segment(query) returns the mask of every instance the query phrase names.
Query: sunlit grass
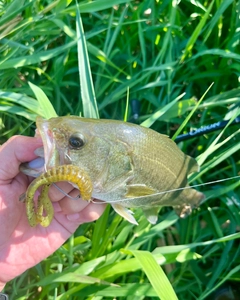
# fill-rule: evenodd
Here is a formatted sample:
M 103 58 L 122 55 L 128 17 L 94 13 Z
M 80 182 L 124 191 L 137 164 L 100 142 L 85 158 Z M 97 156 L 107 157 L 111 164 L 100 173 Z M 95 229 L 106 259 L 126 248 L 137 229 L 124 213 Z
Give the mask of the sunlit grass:
M 240 97 L 239 80 L 240 76 L 239 59 L 239 24 L 238 15 L 239 1 L 228 0 L 210 1 L 136 1 L 84 1 L 79 4 L 80 16 L 73 1 L 34 1 L 12 0 L 0 5 L 0 52 L 0 134 L 2 142 L 14 134 L 34 135 L 34 119 L 38 115 L 46 117 L 71 114 L 123 120 L 131 117 L 131 108 L 126 109 L 128 99 L 138 99 L 141 103 L 138 123 L 173 137 L 177 131 L 187 132 L 218 121 L 235 119 L 239 114 Z M 157 225 L 150 225 L 140 211 L 134 212 L 140 226 L 132 225 L 117 215 L 108 207 L 102 217 L 94 223 L 81 225 L 74 235 L 50 257 L 7 285 L 6 290 L 11 299 L 149 299 L 160 297 L 162 291 L 170 299 L 175 299 L 174 293 L 181 299 L 205 299 L 224 283 L 231 289 L 240 292 L 239 231 L 240 218 L 239 179 L 200 187 L 208 199 L 186 219 L 181 219 L 169 209 L 161 209 Z M 237 126 L 229 126 L 222 130 L 179 143 L 181 149 L 198 160 L 202 170 L 190 178 L 192 184 L 200 184 L 238 175 L 239 169 L 239 130 Z M 160 277 L 158 285 L 153 279 Z M 82 39 L 84 29 L 86 41 Z M 171 283 L 174 291 L 167 287 Z M 168 277 L 163 276 L 162 269 Z

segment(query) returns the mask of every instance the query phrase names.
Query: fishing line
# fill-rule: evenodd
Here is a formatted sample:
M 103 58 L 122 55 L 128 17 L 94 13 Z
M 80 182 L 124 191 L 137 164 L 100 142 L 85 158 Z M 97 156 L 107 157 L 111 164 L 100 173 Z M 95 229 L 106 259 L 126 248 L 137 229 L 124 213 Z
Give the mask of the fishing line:
M 142 199 L 146 197 L 152 197 L 160 195 L 167 193 L 174 192 L 181 190 L 189 189 L 201 186 L 210 185 L 216 183 L 227 181 L 234 179 L 240 178 L 240 175 L 237 175 L 232 177 L 218 180 L 204 183 L 200 184 L 192 185 L 194 186 L 189 186 L 181 188 L 169 190 L 153 194 L 145 196 L 141 196 L 133 198 L 128 198 L 122 199 L 115 201 L 111 201 L 105 202 L 101 200 L 103 204 L 104 203 L 109 203 L 109 204 L 113 203 L 117 203 L 127 201 L 135 200 L 136 198 L 138 199 Z M 100 202 L 96 202 L 92 201 L 92 203 L 98 203 Z
M 240 178 L 240 175 L 239 175 L 228 178 L 221 179 L 214 181 L 208 182 L 185 187 L 174 189 L 156 193 L 155 194 L 147 195 L 147 197 L 152 197 L 165 194 L 167 193 L 174 192 L 182 190 L 194 188 L 202 186 L 209 185 L 216 183 L 219 183 L 231 180 Z M 119 203 L 119 202 L 135 200 L 136 198 L 126 198 L 115 201 L 110 201 L 106 202 L 102 200 L 100 201 L 102 202 L 94 202 L 94 200 L 91 201 L 91 202 L 96 204 L 113 203 Z M 67 197 L 73 200 L 77 200 L 82 196 L 80 195 L 76 196 L 78 197 L 73 197 L 64 191 L 54 183 L 53 184 L 54 186 Z M 137 199 L 142 199 L 146 197 L 146 195 L 144 196 L 138 196 Z
M 73 200 L 77 200 L 81 197 L 80 193 L 78 196 L 74 197 L 71 196 L 63 190 L 58 186 L 56 185 L 58 184 L 54 183 L 53 184 L 55 187 L 56 188 L 63 194 L 69 198 Z

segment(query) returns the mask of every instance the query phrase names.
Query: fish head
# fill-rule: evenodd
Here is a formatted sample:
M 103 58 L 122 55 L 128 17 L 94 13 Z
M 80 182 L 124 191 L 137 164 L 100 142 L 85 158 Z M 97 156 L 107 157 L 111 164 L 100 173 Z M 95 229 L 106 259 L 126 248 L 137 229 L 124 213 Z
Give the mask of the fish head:
M 38 117 L 36 121 L 37 129 L 37 133 L 41 136 L 43 143 L 45 163 L 45 170 L 59 166 L 59 165 L 70 164 L 78 166 L 92 175 L 92 178 L 97 178 L 98 172 L 101 172 L 107 162 L 107 157 L 110 149 L 110 145 L 104 138 L 100 131 L 94 129 L 99 120 L 83 118 L 72 116 L 66 116 L 64 117 L 59 117 L 46 120 L 40 117 Z

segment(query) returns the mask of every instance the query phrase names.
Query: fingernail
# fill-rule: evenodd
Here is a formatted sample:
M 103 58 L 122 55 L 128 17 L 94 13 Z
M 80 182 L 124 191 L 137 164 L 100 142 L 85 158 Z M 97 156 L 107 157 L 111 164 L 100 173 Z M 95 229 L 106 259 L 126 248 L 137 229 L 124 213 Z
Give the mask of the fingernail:
M 67 219 L 71 221 L 75 221 L 79 219 L 80 215 L 79 213 L 73 213 L 75 214 L 71 214 L 67 215 Z
M 40 157 L 44 157 L 44 148 L 42 147 L 35 149 L 34 153 L 35 155 Z
M 34 169 L 43 167 L 45 162 L 44 163 L 44 158 L 40 157 L 37 158 L 29 162 L 28 165 L 29 167 Z

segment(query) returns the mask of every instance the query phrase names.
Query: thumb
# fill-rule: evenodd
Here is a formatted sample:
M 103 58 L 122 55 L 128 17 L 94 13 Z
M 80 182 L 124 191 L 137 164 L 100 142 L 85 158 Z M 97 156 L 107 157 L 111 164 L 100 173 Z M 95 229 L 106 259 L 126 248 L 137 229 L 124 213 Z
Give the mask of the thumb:
M 14 178 L 19 172 L 19 165 L 24 162 L 32 161 L 37 156 L 34 154 L 34 150 L 42 146 L 42 140 L 38 137 L 14 136 L 5 143 L 0 147 L 0 183 L 8 181 Z

